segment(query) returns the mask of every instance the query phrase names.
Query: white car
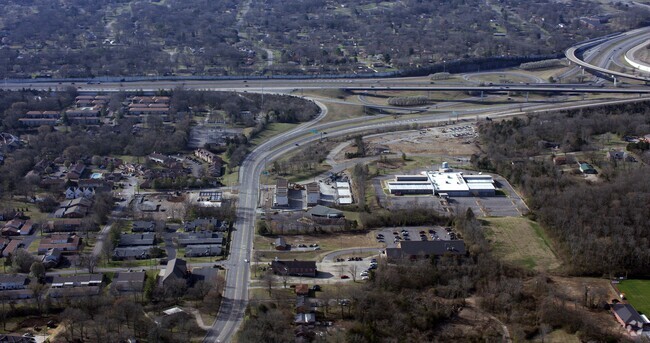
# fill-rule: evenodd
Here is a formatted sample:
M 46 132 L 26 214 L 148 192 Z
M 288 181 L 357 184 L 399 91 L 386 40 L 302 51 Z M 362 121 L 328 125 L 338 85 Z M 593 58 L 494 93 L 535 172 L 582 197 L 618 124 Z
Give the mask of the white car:
M 248 259 L 244 259 L 245 264 L 246 263 L 249 263 L 249 260 Z
M 362 277 L 370 275 L 369 274 L 368 272 L 364 271 L 360 273 L 361 278 Z
M 369 276 L 365 275 L 367 276 L 363 276 L 362 275 L 361 280 L 369 280 Z

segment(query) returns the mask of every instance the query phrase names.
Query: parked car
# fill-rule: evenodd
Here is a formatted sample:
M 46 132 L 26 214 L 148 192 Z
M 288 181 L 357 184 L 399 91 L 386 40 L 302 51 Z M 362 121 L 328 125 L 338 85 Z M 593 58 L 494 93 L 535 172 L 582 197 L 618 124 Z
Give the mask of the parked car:
M 343 279 L 349 279 L 349 276 L 344 274 L 343 276 L 342 274 L 340 278 Z

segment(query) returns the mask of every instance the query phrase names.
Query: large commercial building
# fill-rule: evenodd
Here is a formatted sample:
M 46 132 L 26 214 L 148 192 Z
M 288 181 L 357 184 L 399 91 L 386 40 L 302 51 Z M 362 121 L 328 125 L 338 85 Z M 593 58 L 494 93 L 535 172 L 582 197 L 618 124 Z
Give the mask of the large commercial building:
M 391 194 L 400 195 L 410 194 L 433 195 L 444 197 L 490 196 L 495 196 L 496 189 L 492 175 L 477 174 L 469 175 L 462 172 L 454 172 L 445 162 L 442 168 L 437 171 L 430 171 L 417 175 L 397 175 L 394 181 L 387 182 L 387 186 Z

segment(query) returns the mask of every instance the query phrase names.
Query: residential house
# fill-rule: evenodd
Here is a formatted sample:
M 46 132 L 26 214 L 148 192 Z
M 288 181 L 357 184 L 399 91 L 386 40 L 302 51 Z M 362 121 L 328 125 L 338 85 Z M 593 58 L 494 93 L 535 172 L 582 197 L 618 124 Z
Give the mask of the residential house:
M 215 218 L 199 218 L 192 221 L 184 223 L 183 227 L 186 232 L 191 232 L 199 230 L 218 231 L 225 232 L 228 228 L 228 223 L 224 221 L 221 221 Z
M 2 255 L 3 257 L 7 257 L 13 255 L 17 250 L 21 248 L 25 248 L 24 243 L 22 240 L 18 239 L 13 239 L 9 241 L 9 242 L 4 249 L 3 248 Z
M 271 267 L 274 273 L 280 275 L 305 276 L 312 277 L 316 277 L 317 273 L 316 263 L 313 261 L 300 261 L 296 260 L 290 261 L 285 261 L 275 260 L 271 262 Z
M 386 248 L 386 254 L 387 258 L 392 260 L 407 259 L 429 258 L 435 256 L 441 256 L 446 254 L 463 255 L 466 253 L 465 245 L 463 240 L 434 240 L 430 241 L 401 241 L 396 248 Z
M 191 257 L 212 256 L 218 256 L 222 254 L 222 246 L 219 244 L 199 244 L 195 245 L 188 245 L 185 249 L 185 257 Z
M 53 221 L 49 221 L 45 227 L 44 231 L 49 233 L 50 232 L 71 232 L 80 230 L 82 226 L 82 222 L 81 219 L 65 219 L 61 220 Z
M 0 274 L 0 290 L 8 290 L 25 289 L 30 279 L 24 275 L 16 274 L 11 275 L 9 274 Z
M 185 260 L 176 258 L 169 261 L 168 262 L 163 276 L 160 281 L 163 287 L 167 287 L 172 283 L 178 280 L 187 280 L 189 275 L 186 262 Z
M 33 232 L 35 228 L 35 224 L 33 224 L 31 220 L 26 220 L 21 227 L 19 232 L 21 236 L 31 235 Z
M 314 313 L 298 313 L 297 315 L 296 313 L 294 320 L 294 324 L 299 325 L 312 325 L 316 322 L 316 317 Z
M 285 239 L 283 237 L 279 237 L 275 240 L 274 245 L 276 250 L 284 251 L 290 249 L 290 245 L 286 243 Z
M 611 150 L 607 152 L 607 156 L 610 161 L 620 161 L 626 159 L 627 155 L 628 155 L 626 151 L 620 150 Z
M 17 334 L 0 334 L 0 342 L 7 343 L 37 343 L 36 338 L 34 337 L 30 337 L 24 336 Z
M 650 326 L 641 316 L 632 305 L 628 304 L 619 303 L 611 305 L 611 308 L 617 321 L 632 335 L 641 335 L 644 329 Z
M 580 172 L 581 172 L 584 174 L 598 174 L 598 173 L 589 163 L 583 162 L 578 162 Z
M 84 197 L 68 200 L 64 201 L 53 215 L 57 218 L 83 218 L 87 214 L 90 209 L 92 205 L 92 200 Z
M 85 297 L 99 295 L 101 292 L 101 287 L 103 283 L 103 274 L 99 273 L 100 274 L 79 275 L 64 277 L 56 276 L 52 279 L 52 283 L 49 291 L 48 292 L 48 296 L 52 298 L 71 297 Z
M 297 286 L 296 284 L 295 291 L 296 295 L 301 296 L 305 296 L 309 295 L 309 290 L 310 292 L 309 286 L 306 284 L 298 284 Z
M 295 309 L 296 313 L 305 313 L 309 311 L 309 304 L 306 298 L 306 296 L 297 296 L 296 298 Z
M 60 262 L 62 257 L 61 252 L 59 249 L 54 248 L 52 249 L 48 249 L 44 256 L 43 257 L 42 262 L 46 268 L 53 268 L 57 266 Z
M 134 221 L 132 224 L 132 232 L 155 232 L 156 228 L 156 223 L 153 221 Z
M 118 247 L 139 246 L 153 246 L 155 241 L 155 233 L 147 232 L 148 233 L 125 234 L 120 235 Z
M 78 162 L 68 171 L 67 175 L 67 179 L 70 180 L 79 180 L 85 171 L 86 167 L 83 163 L 79 162 Z
M 49 126 L 54 126 L 58 124 L 59 123 L 59 119 L 40 118 L 19 118 L 18 121 L 23 125 L 28 127 Z
M 134 246 L 132 247 L 118 247 L 114 249 L 113 253 L 112 260 L 118 261 L 123 260 L 134 260 L 151 259 L 151 250 L 154 246 Z
M 199 231 L 201 232 L 180 233 L 177 238 L 177 242 L 178 246 L 183 247 L 191 245 L 209 244 L 210 245 L 223 245 L 223 234 L 215 232 L 207 231 Z
M 120 272 L 115 274 L 111 284 L 112 289 L 119 292 L 143 292 L 144 286 L 146 276 L 146 272 Z
M 58 249 L 62 252 L 66 252 L 73 253 L 78 252 L 81 246 L 82 241 L 80 237 L 74 234 L 54 234 L 47 237 L 42 238 L 39 245 L 38 250 L 38 254 L 45 254 L 50 249 Z
M 81 287 L 102 286 L 104 276 L 101 272 L 97 274 L 76 275 L 72 276 L 53 276 L 51 287 L 54 288 Z
M 69 187 L 64 191 L 66 199 L 74 199 L 82 197 L 90 198 L 94 196 L 95 192 L 93 188 L 85 187 L 84 188 L 80 187 Z

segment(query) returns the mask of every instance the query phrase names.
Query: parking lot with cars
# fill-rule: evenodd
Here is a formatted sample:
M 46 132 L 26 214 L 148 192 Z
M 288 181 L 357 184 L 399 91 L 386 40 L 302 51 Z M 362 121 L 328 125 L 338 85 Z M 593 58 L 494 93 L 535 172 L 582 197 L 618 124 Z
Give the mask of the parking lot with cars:
M 456 232 L 451 228 L 447 227 L 433 226 L 421 227 L 386 228 L 377 231 L 375 237 L 378 242 L 386 244 L 386 248 L 391 248 L 396 247 L 398 242 L 404 240 L 426 241 L 427 240 L 449 240 L 462 239 L 462 235 Z

